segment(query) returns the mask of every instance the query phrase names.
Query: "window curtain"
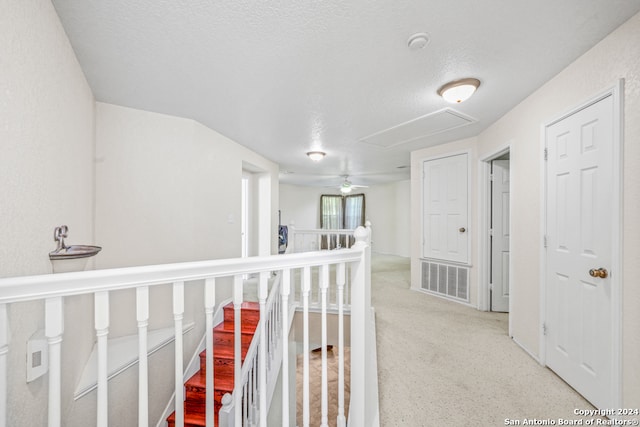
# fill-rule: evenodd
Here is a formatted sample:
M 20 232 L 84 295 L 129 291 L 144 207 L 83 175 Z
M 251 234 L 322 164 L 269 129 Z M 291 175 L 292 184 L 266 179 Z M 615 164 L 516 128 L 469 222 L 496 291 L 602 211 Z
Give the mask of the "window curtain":
M 321 198 L 321 217 L 320 228 L 325 229 L 341 229 L 342 227 L 344 214 L 343 209 L 342 196 L 322 195 Z
M 348 229 L 354 229 L 360 226 L 364 226 L 364 194 L 360 194 L 356 195 L 349 195 L 344 198 L 344 224 L 343 228 Z

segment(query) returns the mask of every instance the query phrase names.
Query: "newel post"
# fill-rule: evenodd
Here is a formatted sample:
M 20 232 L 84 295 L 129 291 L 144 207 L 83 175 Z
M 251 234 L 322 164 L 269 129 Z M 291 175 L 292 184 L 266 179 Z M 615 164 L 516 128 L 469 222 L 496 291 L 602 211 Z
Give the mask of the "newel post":
M 349 426 L 369 426 L 372 422 L 372 416 L 367 409 L 372 407 L 371 403 L 367 401 L 368 393 L 372 379 L 368 372 L 371 365 L 369 358 L 372 343 L 371 336 L 371 256 L 369 242 L 369 230 L 363 227 L 358 227 L 354 232 L 355 242 L 353 249 L 362 249 L 361 260 L 351 266 L 351 388 Z

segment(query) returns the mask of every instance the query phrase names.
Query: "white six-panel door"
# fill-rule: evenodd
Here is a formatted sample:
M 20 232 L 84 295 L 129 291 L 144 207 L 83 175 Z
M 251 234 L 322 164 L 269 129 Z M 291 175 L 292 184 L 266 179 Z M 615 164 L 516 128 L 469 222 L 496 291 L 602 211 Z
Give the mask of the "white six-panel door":
M 457 155 L 425 161 L 423 165 L 423 208 L 424 212 L 423 225 L 424 234 L 423 239 L 423 257 L 468 264 L 468 157 L 465 153 Z
M 492 160 L 492 194 L 491 233 L 491 311 L 509 312 L 509 274 L 510 242 L 510 183 L 509 160 Z
M 614 382 L 613 361 L 614 332 L 612 317 L 612 293 L 611 280 L 613 228 L 612 210 L 613 198 L 613 96 L 610 95 L 547 127 L 546 132 L 547 156 L 547 232 L 545 311 L 545 336 L 546 364 L 599 409 L 613 407 L 612 399 Z

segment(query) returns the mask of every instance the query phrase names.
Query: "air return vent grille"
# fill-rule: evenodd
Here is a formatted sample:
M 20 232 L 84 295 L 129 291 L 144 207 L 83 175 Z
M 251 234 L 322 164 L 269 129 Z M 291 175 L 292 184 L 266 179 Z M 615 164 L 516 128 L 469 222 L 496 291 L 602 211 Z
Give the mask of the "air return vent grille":
M 467 267 L 446 264 L 430 261 L 422 261 L 422 279 L 421 288 L 426 291 L 434 293 L 454 299 L 469 302 L 469 294 L 468 290 L 469 286 L 468 273 L 469 271 Z

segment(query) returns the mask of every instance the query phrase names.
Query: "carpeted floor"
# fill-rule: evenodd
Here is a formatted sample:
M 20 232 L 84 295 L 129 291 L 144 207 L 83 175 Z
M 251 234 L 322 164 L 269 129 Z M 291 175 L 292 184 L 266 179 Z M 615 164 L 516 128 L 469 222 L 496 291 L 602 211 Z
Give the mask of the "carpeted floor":
M 551 371 L 542 367 L 508 337 L 508 314 L 481 312 L 466 306 L 422 293 L 409 290 L 410 282 L 409 259 L 390 256 L 372 255 L 372 303 L 376 311 L 377 342 L 380 404 L 380 423 L 381 427 L 400 426 L 500 426 L 509 425 L 506 420 L 536 419 L 541 420 L 576 419 L 573 409 L 594 409 L 591 405 Z
M 310 425 L 320 425 L 321 421 L 321 401 L 322 393 L 321 386 L 322 364 L 321 352 L 311 352 L 309 360 L 310 378 L 309 391 L 310 397 L 309 401 Z M 338 402 L 338 360 L 339 356 L 337 347 L 332 347 L 327 353 L 327 374 L 328 380 L 327 384 L 328 396 L 328 423 L 329 427 L 333 427 L 337 426 Z M 303 354 L 297 356 L 297 379 L 296 389 L 297 405 L 297 426 L 303 426 Z M 344 351 L 345 365 L 345 404 L 344 415 L 348 416 L 350 391 L 349 384 L 350 368 L 350 350 L 347 346 Z
M 372 304 L 376 311 L 378 374 L 381 427 L 403 426 L 414 427 L 505 426 L 509 420 L 538 420 L 581 419 L 574 415 L 574 409 L 595 409 L 591 405 L 551 371 L 541 366 L 508 337 L 508 314 L 481 312 L 473 308 L 440 298 L 410 290 L 409 258 L 373 254 L 372 259 Z M 311 425 L 319 425 L 321 353 L 312 353 L 310 358 L 311 380 L 310 391 Z M 329 426 L 335 425 L 337 390 L 337 347 L 329 353 Z M 298 355 L 298 425 L 302 425 L 301 381 L 302 358 Z

